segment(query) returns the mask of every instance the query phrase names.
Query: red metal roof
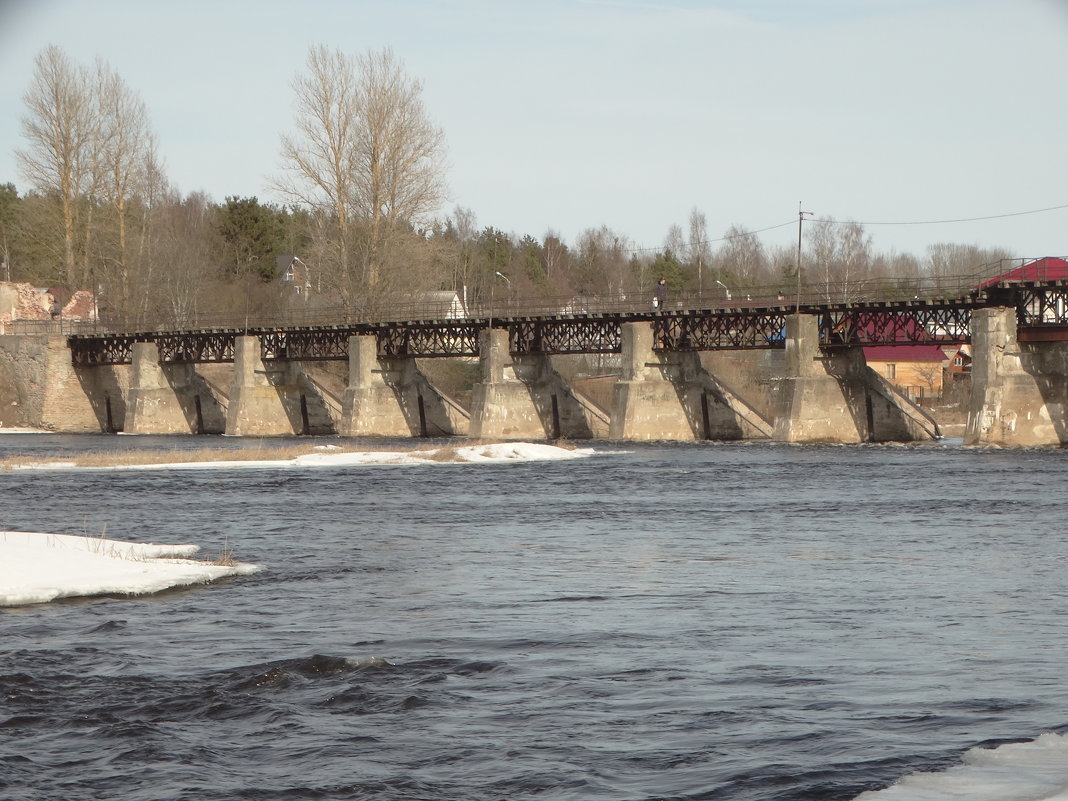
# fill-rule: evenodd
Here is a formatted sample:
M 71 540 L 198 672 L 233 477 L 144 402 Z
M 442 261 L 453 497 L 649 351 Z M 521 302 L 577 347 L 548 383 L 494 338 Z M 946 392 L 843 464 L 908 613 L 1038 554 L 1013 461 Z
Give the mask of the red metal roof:
M 944 350 L 938 345 L 918 344 L 914 345 L 884 345 L 868 346 L 863 348 L 864 354 L 867 361 L 878 361 L 901 362 L 911 361 L 924 362 L 941 362 L 947 359 Z
M 1045 257 L 1028 263 L 996 277 L 984 281 L 979 287 L 984 287 L 997 283 L 1008 281 L 1029 281 L 1068 280 L 1068 260 L 1057 257 Z

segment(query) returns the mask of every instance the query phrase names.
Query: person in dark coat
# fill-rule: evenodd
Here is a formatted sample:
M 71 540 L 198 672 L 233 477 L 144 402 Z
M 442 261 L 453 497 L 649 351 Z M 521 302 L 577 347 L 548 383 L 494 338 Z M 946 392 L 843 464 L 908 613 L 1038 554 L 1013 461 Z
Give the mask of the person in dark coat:
M 666 306 L 667 292 L 667 287 L 666 278 L 662 277 L 658 280 L 655 290 L 656 309 L 664 310 Z

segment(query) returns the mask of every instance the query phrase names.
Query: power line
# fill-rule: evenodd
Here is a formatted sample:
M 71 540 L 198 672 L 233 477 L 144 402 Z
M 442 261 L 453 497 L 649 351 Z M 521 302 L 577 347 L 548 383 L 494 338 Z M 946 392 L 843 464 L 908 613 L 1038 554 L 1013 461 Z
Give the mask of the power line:
M 967 222 L 982 221 L 1034 214 L 1063 209 L 1068 209 L 1068 204 L 1033 210 L 967 218 L 940 220 L 906 221 L 884 221 L 880 222 L 826 219 L 818 221 L 833 224 L 887 225 L 925 225 L 959 223 Z
M 1064 209 L 1068 209 L 1068 204 L 1039 209 L 968 218 L 936 220 L 904 221 L 866 221 L 823 219 L 818 219 L 814 221 L 832 224 L 856 224 L 868 226 L 887 226 L 932 225 L 983 221 L 1035 214 Z M 795 220 L 786 222 L 751 231 L 745 231 L 712 239 L 705 239 L 698 242 L 685 242 L 686 246 L 713 244 L 794 225 Z M 654 252 L 663 250 L 663 246 L 658 247 L 643 247 L 631 248 L 624 251 L 630 253 Z

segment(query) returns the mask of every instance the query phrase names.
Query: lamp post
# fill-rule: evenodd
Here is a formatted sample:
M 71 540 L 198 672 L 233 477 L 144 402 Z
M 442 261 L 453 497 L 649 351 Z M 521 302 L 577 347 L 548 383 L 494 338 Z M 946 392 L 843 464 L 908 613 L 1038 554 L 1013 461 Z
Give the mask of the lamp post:
M 505 280 L 508 286 L 508 301 L 509 311 L 511 311 L 512 293 L 512 287 L 510 279 L 505 275 L 499 271 L 495 271 L 496 276 Z
M 812 217 L 812 212 L 801 211 L 801 203 L 799 200 L 799 205 L 798 238 L 796 264 L 797 285 L 796 304 L 795 313 L 800 314 L 801 283 L 801 258 L 802 236 L 802 223 L 806 215 Z
M 719 280 L 716 278 L 715 283 L 722 287 L 725 291 L 725 299 L 730 302 L 731 299 L 731 293 L 729 288 Z

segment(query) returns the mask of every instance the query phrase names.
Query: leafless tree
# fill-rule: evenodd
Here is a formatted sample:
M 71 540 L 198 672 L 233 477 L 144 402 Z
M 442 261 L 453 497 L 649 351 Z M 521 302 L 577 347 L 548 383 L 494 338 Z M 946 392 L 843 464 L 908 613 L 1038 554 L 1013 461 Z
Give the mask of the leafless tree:
M 22 134 L 28 143 L 27 149 L 16 149 L 16 157 L 21 173 L 35 190 L 45 194 L 54 193 L 59 199 L 63 235 L 62 280 L 73 286 L 85 284 L 87 278 L 77 256 L 78 240 L 84 233 L 79 206 L 92 179 L 93 147 L 97 140 L 98 119 L 93 96 L 91 73 L 73 64 L 59 47 L 51 45 L 36 56 L 33 81 L 23 97 L 27 112 L 21 121 Z
M 117 271 L 116 284 L 124 305 L 128 302 L 130 290 L 130 274 L 136 254 L 142 249 L 145 242 L 147 211 L 161 179 L 153 135 L 146 106 L 120 76 L 102 63 L 98 63 L 99 144 L 94 150 L 99 154 L 95 161 L 100 167 L 100 175 L 96 182 L 100 198 L 108 212 L 110 228 L 113 237 L 108 258 Z M 141 236 L 136 250 L 131 246 L 130 229 L 132 224 L 140 224 Z
M 763 246 L 757 235 L 738 225 L 732 225 L 724 234 L 724 243 L 721 247 L 717 259 L 724 270 L 730 274 L 739 286 L 753 286 L 766 279 L 767 259 Z
M 695 207 L 691 211 L 689 221 L 689 239 L 686 258 L 696 269 L 698 282 L 698 292 L 703 295 L 704 285 L 703 271 L 711 265 L 711 249 L 708 241 L 707 222 L 706 215 Z
M 599 229 L 587 229 L 578 236 L 575 256 L 572 260 L 572 288 L 581 292 L 611 295 L 621 298 L 625 297 L 630 287 L 631 270 L 629 256 L 631 248 L 630 240 L 602 225 Z
M 357 289 L 373 290 L 382 278 L 382 271 L 396 254 L 389 252 L 440 206 L 444 198 L 443 165 L 444 141 L 442 132 L 429 121 L 421 98 L 421 84 L 407 76 L 400 62 L 389 49 L 353 57 L 317 45 L 309 51 L 306 73 L 297 77 L 293 85 L 297 104 L 296 135 L 282 137 L 282 158 L 285 172 L 277 185 L 290 199 L 311 209 L 320 219 L 331 218 L 331 225 L 320 224 L 321 233 L 331 235 L 337 287 L 344 300 L 351 301 Z

